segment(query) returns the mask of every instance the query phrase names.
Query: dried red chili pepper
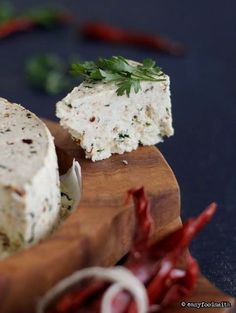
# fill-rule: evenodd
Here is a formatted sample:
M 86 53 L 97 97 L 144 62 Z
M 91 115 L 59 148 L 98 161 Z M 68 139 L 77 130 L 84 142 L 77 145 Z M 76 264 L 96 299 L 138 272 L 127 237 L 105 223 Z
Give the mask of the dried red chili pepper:
M 176 276 L 171 277 L 171 281 L 170 282 L 172 285 L 169 289 L 165 294 L 163 299 L 161 301 L 161 307 L 165 307 L 171 304 L 181 298 L 182 298 L 190 293 L 194 288 L 196 283 L 197 275 L 199 271 L 199 267 L 197 261 L 194 259 L 189 255 L 187 258 L 186 271 L 183 276 L 184 277 L 174 277 Z
M 149 240 L 151 233 L 153 225 L 153 221 L 150 212 L 150 202 L 145 193 L 144 188 L 145 187 L 143 187 L 136 189 L 132 189 L 128 191 L 128 197 L 127 201 L 132 195 L 134 201 L 135 209 L 136 230 L 134 234 L 133 241 L 133 243 L 131 251 L 131 255 L 136 258 L 136 257 L 140 257 L 141 252 L 145 250 L 146 250 L 149 243 Z
M 146 48 L 153 49 L 159 52 L 163 52 L 171 55 L 178 56 L 183 55 L 185 49 L 183 45 L 179 43 L 175 43 L 168 39 L 157 35 L 152 35 L 140 32 L 126 30 L 121 28 L 111 26 L 104 23 L 88 22 L 83 24 L 80 31 L 84 37 L 92 39 L 99 40 L 106 42 L 122 44 L 127 44 L 141 47 Z
M 151 246 L 145 253 L 150 260 L 161 260 L 156 274 L 148 284 L 147 289 L 150 304 L 158 304 L 162 306 L 172 303 L 176 300 L 178 293 L 184 295 L 188 294 L 194 287 L 196 280 L 198 268 L 196 261 L 190 257 L 187 260 L 187 270 L 183 278 L 179 280 L 178 284 L 175 283 L 175 288 L 171 291 L 172 287 L 174 287 L 172 274 L 178 261 L 179 261 L 185 250 L 188 246 L 190 242 L 214 215 L 216 208 L 216 204 L 214 202 L 206 208 L 202 214 L 198 217 L 185 222 L 182 228 L 174 232 L 159 242 Z M 130 313 L 135 313 L 136 311 L 134 304 L 131 304 L 127 312 Z M 162 303 L 162 299 L 166 297 L 168 298 Z
M 189 220 L 183 224 L 182 228 L 175 231 L 160 241 L 150 246 L 147 244 L 151 230 L 151 222 L 149 208 L 149 203 L 142 187 L 138 189 L 129 191 L 129 196 L 132 195 L 134 200 L 136 213 L 137 227 L 139 234 L 134 238 L 133 247 L 127 261 L 124 265 L 146 286 L 149 299 L 150 305 L 156 305 L 155 309 L 158 311 L 168 305 L 189 294 L 193 289 L 195 285 L 198 272 L 198 263 L 189 255 L 187 255 L 185 269 L 179 269 L 177 265 L 181 260 L 190 242 L 203 227 L 207 224 L 214 214 L 216 209 L 216 204 L 214 203 L 207 207 L 199 217 Z M 65 295 L 59 300 L 55 310 L 49 312 L 56 313 L 76 313 L 79 308 L 83 310 L 79 312 L 87 313 L 92 312 L 99 313 L 103 291 L 106 284 L 98 282 L 87 287 L 81 292 L 76 292 Z M 129 294 L 125 292 L 121 292 L 113 299 L 113 313 L 137 313 L 136 307 Z M 86 302 L 89 298 L 92 301 Z
M 34 23 L 30 20 L 23 18 L 14 18 L 16 19 L 12 19 L 1 24 L 0 25 L 0 38 L 4 38 L 16 33 L 19 32 L 25 31 L 31 29 L 34 25 Z
M 92 284 L 81 290 L 82 289 L 67 294 L 63 296 L 59 302 L 55 305 L 55 307 L 51 313 L 64 313 L 76 311 L 78 307 L 79 307 L 83 306 L 90 297 L 101 294 L 106 288 L 109 285 L 103 282 L 97 282 L 93 284 Z
M 187 248 L 190 242 L 204 227 L 212 218 L 215 212 L 217 207 L 216 203 L 212 203 L 196 218 L 189 219 L 183 224 L 182 228 L 179 229 L 167 236 L 159 242 L 155 243 L 149 248 L 147 252 L 149 258 L 154 258 L 154 259 L 162 257 L 168 253 L 168 252 L 172 251 L 178 247 L 182 251 Z
M 145 285 L 150 280 L 147 286 L 147 291 L 149 296 L 150 304 L 158 303 L 160 308 L 176 301 L 178 295 L 187 295 L 192 291 L 195 285 L 198 269 L 197 262 L 189 256 L 187 259 L 186 270 L 181 277 L 177 281 L 175 272 L 176 264 L 181 258 L 185 250 L 188 246 L 190 242 L 214 215 L 216 208 L 216 204 L 213 203 L 198 217 L 185 222 L 182 228 L 172 233 L 157 243 L 150 246 L 142 255 L 142 259 L 133 263 L 128 260 L 126 265 Z M 121 300 L 120 305 L 121 310 L 114 310 L 114 313 L 123 313 L 125 305 L 124 303 L 124 299 Z M 134 304 L 130 304 L 128 310 L 124 312 L 132 313 L 136 312 Z M 119 308 L 119 304 L 117 302 L 115 306 Z M 126 298 L 126 307 L 129 302 Z
M 61 12 L 54 11 L 48 11 L 50 15 L 46 16 L 41 15 L 37 16 L 37 15 L 34 16 L 33 14 L 28 16 L 27 15 L 20 17 L 14 17 L 4 22 L 0 23 L 0 39 L 5 38 L 17 33 L 30 30 L 36 27 L 46 27 L 50 25 L 60 24 L 67 23 L 71 20 L 71 16 L 65 13 Z M 45 11 L 46 15 L 47 11 Z

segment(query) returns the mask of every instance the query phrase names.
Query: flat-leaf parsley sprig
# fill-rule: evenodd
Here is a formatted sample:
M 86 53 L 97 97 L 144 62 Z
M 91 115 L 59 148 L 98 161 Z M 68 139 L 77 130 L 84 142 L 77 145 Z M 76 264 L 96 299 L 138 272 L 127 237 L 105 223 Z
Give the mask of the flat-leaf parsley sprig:
M 164 74 L 160 67 L 156 66 L 156 62 L 151 59 L 145 59 L 142 63 L 130 62 L 122 56 L 113 56 L 110 58 L 100 58 L 96 61 L 93 61 L 81 63 L 76 63 L 72 64 L 71 69 L 71 73 L 74 75 L 79 75 L 84 77 L 86 81 L 91 82 L 96 82 L 100 81 L 107 82 L 115 82 L 118 88 L 117 88 L 116 92 L 119 97 L 125 94 L 129 97 L 132 88 L 136 94 L 141 90 L 141 81 L 151 81 L 158 82 L 165 81 Z

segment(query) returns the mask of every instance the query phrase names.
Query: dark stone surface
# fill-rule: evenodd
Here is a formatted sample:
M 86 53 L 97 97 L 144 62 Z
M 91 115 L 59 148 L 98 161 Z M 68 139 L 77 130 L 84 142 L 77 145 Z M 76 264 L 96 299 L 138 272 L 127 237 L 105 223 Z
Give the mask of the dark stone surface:
M 182 58 L 174 58 L 143 50 L 133 48 L 85 42 L 76 36 L 74 31 L 67 27 L 53 30 L 49 32 L 39 31 L 18 36 L 0 42 L 0 95 L 14 101 L 19 102 L 40 116 L 54 118 L 54 105 L 58 97 L 49 97 L 29 89 L 24 76 L 24 64 L 30 56 L 40 53 L 54 52 L 64 57 L 77 54 L 84 59 L 92 59 L 99 56 L 122 55 L 132 59 L 142 59 L 146 57 L 157 59 L 162 68 L 171 76 L 175 136 L 159 146 L 175 173 L 181 188 L 182 198 L 182 215 L 184 219 L 197 214 L 209 203 L 214 200 L 218 202 L 219 208 L 215 219 L 192 245 L 191 250 L 194 256 L 199 260 L 203 273 L 220 288 L 231 295 L 236 295 L 236 194 L 236 89 L 235 85 L 236 55 L 236 2 L 232 0 L 221 1 L 217 0 L 193 1 L 188 0 L 176 1 L 167 0 L 163 1 L 157 0 L 141 1 L 135 0 L 79 0 L 81 1 L 65 0 L 50 2 L 72 10 L 76 14 L 79 25 L 82 21 L 98 19 L 129 28 L 155 33 L 160 33 L 185 43 L 188 48 L 188 54 Z M 14 1 L 21 10 L 38 2 L 31 0 Z M 49 3 L 49 1 L 41 0 L 40 3 Z

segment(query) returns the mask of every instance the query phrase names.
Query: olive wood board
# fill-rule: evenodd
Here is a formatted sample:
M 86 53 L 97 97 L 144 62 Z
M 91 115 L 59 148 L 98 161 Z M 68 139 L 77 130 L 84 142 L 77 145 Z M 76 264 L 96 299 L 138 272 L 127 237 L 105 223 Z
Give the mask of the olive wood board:
M 128 189 L 139 187 L 143 185 L 151 201 L 151 213 L 154 220 L 155 231 L 152 239 L 157 240 L 181 226 L 180 213 L 180 194 L 178 184 L 172 171 L 159 150 L 153 146 L 147 147 L 140 147 L 135 151 L 121 155 L 114 155 L 108 159 L 94 163 L 84 158 L 84 153 L 71 139 L 68 133 L 60 127 L 57 123 L 46 120 L 47 125 L 55 138 L 57 148 L 60 173 L 64 173 L 70 166 L 73 158 L 79 161 L 82 168 L 82 176 L 83 182 L 82 199 L 78 209 L 72 213 L 53 235 L 35 246 L 0 262 L 0 313 L 34 313 L 38 299 L 57 282 L 80 268 L 91 266 L 111 266 L 120 260 L 129 250 L 134 230 L 135 223 L 133 206 L 132 202 L 124 203 Z M 236 304 L 234 299 L 224 294 L 208 282 L 201 274 L 194 293 L 184 301 L 194 301 L 229 301 L 232 305 Z M 181 308 L 180 302 L 164 311 L 169 312 L 199 312 L 198 309 Z M 218 312 L 223 313 L 232 312 L 232 309 L 201 309 L 201 312 Z M 127 160 L 128 164 L 124 164 L 123 160 Z

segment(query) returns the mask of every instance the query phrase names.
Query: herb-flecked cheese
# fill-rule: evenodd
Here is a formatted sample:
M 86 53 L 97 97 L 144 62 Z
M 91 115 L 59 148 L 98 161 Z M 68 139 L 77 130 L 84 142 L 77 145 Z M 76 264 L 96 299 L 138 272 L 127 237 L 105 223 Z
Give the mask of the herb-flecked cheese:
M 32 113 L 25 109 L 20 105 L 11 103 L 4 99 L 0 98 L 0 207 L 0 257 L 9 254 L 38 242 L 50 233 L 58 222 L 60 206 L 60 194 L 59 177 L 56 153 L 53 139 L 45 124 Z
M 69 131 L 74 139 L 85 151 L 86 157 L 95 161 L 108 158 L 114 153 L 120 153 L 129 152 L 137 148 L 139 144 L 146 145 L 153 145 L 163 141 L 163 137 L 173 135 L 170 93 L 170 83 L 168 75 L 163 75 L 165 81 L 159 82 L 141 82 L 142 90 L 136 94 L 133 90 L 128 98 L 126 95 L 121 96 L 117 96 L 116 91 L 118 86 L 114 83 L 106 83 L 102 82 L 92 83 L 84 82 L 76 88 L 61 101 L 57 103 L 57 116 L 60 120 L 61 125 Z

